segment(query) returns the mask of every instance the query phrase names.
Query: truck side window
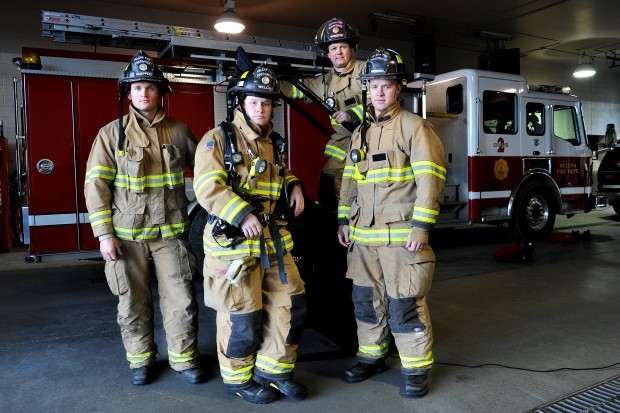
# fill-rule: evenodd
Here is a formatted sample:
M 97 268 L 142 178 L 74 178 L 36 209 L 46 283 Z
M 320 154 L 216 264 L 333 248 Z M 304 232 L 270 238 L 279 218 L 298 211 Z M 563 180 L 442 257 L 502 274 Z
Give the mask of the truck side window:
M 446 91 L 446 104 L 447 108 L 446 112 L 452 114 L 457 114 L 462 113 L 463 109 L 463 85 L 459 84 L 448 87 Z
M 526 107 L 526 111 L 527 115 L 526 120 L 527 134 L 531 136 L 540 136 L 544 135 L 545 131 L 545 119 L 544 104 L 540 103 L 527 103 Z
M 578 133 L 578 125 L 576 112 L 574 107 L 570 106 L 555 105 L 553 109 L 553 131 L 555 136 L 568 142 L 577 147 L 582 142 Z
M 492 134 L 517 134 L 517 97 L 515 93 L 511 93 L 496 91 L 483 91 L 483 128 L 485 133 Z

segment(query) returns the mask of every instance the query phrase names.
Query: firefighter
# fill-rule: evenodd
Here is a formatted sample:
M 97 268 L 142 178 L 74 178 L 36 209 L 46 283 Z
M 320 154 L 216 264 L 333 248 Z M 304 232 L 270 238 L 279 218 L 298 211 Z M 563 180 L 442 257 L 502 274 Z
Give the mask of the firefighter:
M 346 276 L 353 281 L 353 298 L 359 344 L 356 363 L 344 372 L 344 380 L 349 383 L 359 382 L 385 370 L 391 331 L 400 357 L 401 370 L 405 378 L 400 394 L 408 398 L 422 397 L 428 390 L 428 373 L 433 363 L 431 324 L 426 299 L 434 273 L 435 255 L 428 242 L 428 235 L 438 216 L 446 172 L 443 146 L 430 123 L 402 108 L 397 97 L 412 75 L 406 72 L 401 56 L 392 50 L 379 49 L 370 55 L 360 79 L 368 84 L 371 102 L 367 109 L 369 119 L 352 136 L 352 147 L 344 172 L 338 215 L 339 224 L 338 237 L 340 243 L 348 248 L 348 267 Z
M 346 155 L 350 145 L 351 130 L 361 122 L 362 116 L 361 93 L 361 82 L 358 78 L 364 67 L 364 62 L 356 60 L 352 52 L 356 50 L 360 38 L 358 29 L 341 18 L 332 18 L 323 24 L 319 29 L 315 37 L 315 42 L 326 54 L 334 67 L 326 74 L 302 81 L 305 85 L 335 111 L 330 117 L 331 125 L 335 132 L 326 145 L 324 153 L 328 159 L 322 170 L 319 185 L 319 204 L 334 212 L 337 208 Z M 283 81 L 281 90 L 288 96 L 300 99 L 305 97 L 302 91 Z M 311 103 L 309 99 L 305 98 L 306 103 Z
M 272 402 L 281 393 L 299 401 L 307 396 L 307 388 L 293 379 L 298 344 L 306 311 L 306 299 L 304 283 L 290 253 L 294 243 L 277 206 L 282 191 L 288 198 L 286 204 L 296 217 L 305 209 L 301 182 L 283 167 L 283 141 L 272 129 L 272 110 L 279 100 L 279 86 L 272 69 L 264 64 L 251 71 L 244 72 L 229 90 L 228 100 L 234 108 L 231 122 L 224 122 L 218 127 L 206 133 L 196 152 L 194 189 L 198 200 L 210 216 L 204 231 L 204 280 L 205 304 L 217 311 L 217 350 L 221 374 L 228 393 L 239 396 L 248 402 L 262 404 Z
M 131 371 L 131 383 L 137 385 L 149 384 L 155 377 L 154 364 L 158 348 L 154 340 L 154 316 L 150 264 L 152 258 L 157 278 L 164 329 L 166 333 L 169 364 L 191 384 L 205 381 L 206 375 L 199 363 L 197 340 L 198 327 L 197 320 L 198 310 L 193 283 L 192 259 L 186 238 L 189 225 L 184 179 L 184 168 L 192 162 L 196 147 L 196 141 L 188 126 L 167 117 L 159 103 L 163 95 L 171 91 L 168 80 L 149 56 L 140 51 L 131 60 L 120 79 L 119 119 L 101 128 L 92 146 L 88 160 L 85 184 L 85 197 L 93 232 L 100 242 L 100 250 L 105 262 L 105 274 L 112 293 L 118 296 L 118 322 Z M 130 101 L 129 113 L 123 117 L 123 102 L 125 95 Z

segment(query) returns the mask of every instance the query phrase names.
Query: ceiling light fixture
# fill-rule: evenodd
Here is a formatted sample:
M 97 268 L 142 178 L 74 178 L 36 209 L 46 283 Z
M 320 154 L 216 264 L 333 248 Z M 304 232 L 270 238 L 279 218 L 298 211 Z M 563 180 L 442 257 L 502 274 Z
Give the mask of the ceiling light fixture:
M 587 57 L 585 53 L 585 48 L 581 56 L 578 48 L 578 60 L 579 64 L 573 73 L 573 76 L 577 78 L 586 78 L 594 76 L 596 73 L 596 71 L 592 64 L 593 58 L 591 57 Z
M 233 34 L 237 34 L 244 30 L 245 26 L 240 18 L 234 11 L 234 0 L 227 0 L 224 7 L 224 12 L 219 16 L 214 25 L 215 29 L 219 32 Z

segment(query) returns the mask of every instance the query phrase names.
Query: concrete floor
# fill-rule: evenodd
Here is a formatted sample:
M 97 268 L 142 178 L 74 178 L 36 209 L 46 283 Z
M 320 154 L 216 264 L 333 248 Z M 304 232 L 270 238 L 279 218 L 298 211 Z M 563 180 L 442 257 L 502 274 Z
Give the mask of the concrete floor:
M 116 298 L 109 292 L 100 262 L 47 263 L 25 264 L 23 250 L 0 255 L 0 412 L 248 412 L 428 412 L 524 412 L 620 374 L 620 270 L 620 218 L 610 209 L 571 218 L 558 217 L 555 231 L 564 232 L 591 230 L 591 242 L 563 243 L 542 242 L 535 245 L 534 261 L 526 263 L 497 262 L 492 255 L 498 248 L 512 244 L 505 232 L 491 227 L 478 226 L 436 235 L 437 270 L 429 301 L 435 337 L 435 359 L 429 395 L 419 400 L 404 400 L 398 394 L 401 377 L 396 353 L 390 356 L 390 370 L 360 384 L 346 384 L 341 380 L 342 372 L 354 359 L 333 351 L 334 345 L 314 329 L 309 329 L 301 345 L 301 361 L 297 363 L 296 377 L 309 387 L 310 397 L 302 403 L 283 398 L 267 406 L 255 406 L 226 394 L 219 375 L 215 354 L 213 314 L 201 306 L 200 348 L 212 378 L 205 384 L 189 385 L 160 359 L 158 381 L 148 386 L 132 386 L 115 318 Z M 156 333 L 161 355 L 167 354 L 159 318 Z M 198 286 L 199 301 L 203 290 Z

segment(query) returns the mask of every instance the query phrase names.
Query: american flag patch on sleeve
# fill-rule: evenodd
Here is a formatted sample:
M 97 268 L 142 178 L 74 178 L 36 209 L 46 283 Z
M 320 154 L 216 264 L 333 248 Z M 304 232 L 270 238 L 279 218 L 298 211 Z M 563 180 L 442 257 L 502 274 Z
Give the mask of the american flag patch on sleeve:
M 213 152 L 214 150 L 215 145 L 215 141 L 213 140 L 209 140 L 211 141 L 206 142 L 204 146 L 204 150 L 207 152 Z

